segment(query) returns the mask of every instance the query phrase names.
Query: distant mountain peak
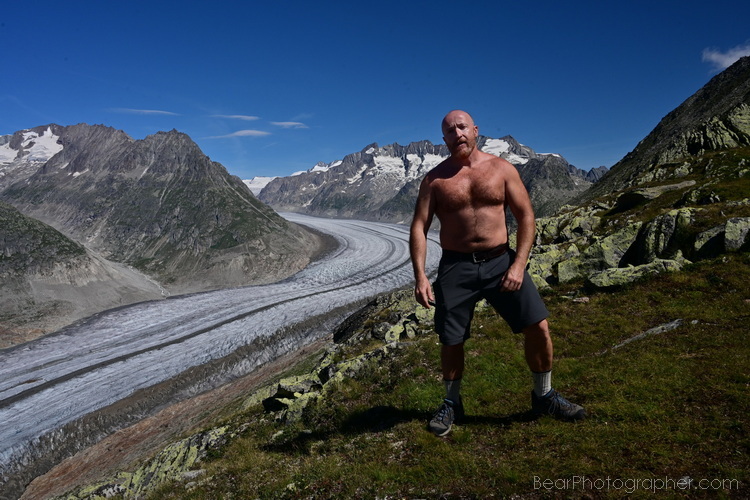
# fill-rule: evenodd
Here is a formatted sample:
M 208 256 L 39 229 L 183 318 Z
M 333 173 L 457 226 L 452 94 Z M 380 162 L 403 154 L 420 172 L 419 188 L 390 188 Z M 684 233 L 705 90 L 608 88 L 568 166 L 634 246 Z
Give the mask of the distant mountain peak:
M 427 172 L 447 158 L 450 153 L 444 144 L 434 144 L 427 139 L 403 145 L 396 143 L 380 146 L 376 143 L 370 143 L 360 150 L 332 163 L 318 163 L 310 170 L 268 180 L 257 194 L 260 200 L 281 211 L 301 212 L 314 215 L 383 220 L 403 222 L 410 218 L 418 184 Z M 562 156 L 554 154 L 538 154 L 512 137 L 492 138 L 480 136 L 477 141 L 479 149 L 506 159 L 517 167 L 532 196 L 543 213 L 560 205 L 570 197 L 588 188 L 591 182 L 584 172 L 568 164 Z M 555 179 L 542 187 L 542 179 Z M 259 186 L 259 181 L 247 181 Z

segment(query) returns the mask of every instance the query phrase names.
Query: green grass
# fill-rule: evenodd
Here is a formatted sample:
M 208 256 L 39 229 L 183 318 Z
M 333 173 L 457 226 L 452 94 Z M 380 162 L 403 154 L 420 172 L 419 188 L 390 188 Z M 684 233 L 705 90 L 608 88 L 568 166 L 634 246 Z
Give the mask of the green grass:
M 748 422 L 750 377 L 748 326 L 750 315 L 750 255 L 743 253 L 689 266 L 685 271 L 638 283 L 618 292 L 590 295 L 588 304 L 575 302 L 558 293 L 546 295 L 556 350 L 553 385 L 568 398 L 585 406 L 591 416 L 581 423 L 566 423 L 547 418 L 533 419 L 528 415 L 531 381 L 523 357 L 521 340 L 488 310 L 478 312 L 473 327 L 473 337 L 467 344 L 467 367 L 462 391 L 468 417 L 446 438 L 435 438 L 426 429 L 426 423 L 443 394 L 438 368 L 439 348 L 434 337 L 422 337 L 392 361 L 376 364 L 356 378 L 341 383 L 326 399 L 308 409 L 301 423 L 282 425 L 258 408 L 234 417 L 235 423 L 250 422 L 249 429 L 201 466 L 208 472 L 188 489 L 182 484 L 167 485 L 152 496 L 159 499 L 270 498 L 504 498 L 514 495 L 526 498 L 650 498 L 665 479 L 667 489 L 656 492 L 658 498 L 740 498 L 750 496 L 750 443 Z M 679 328 L 611 349 L 617 344 L 648 329 L 679 318 L 684 321 Z M 680 489 L 688 476 L 696 487 L 699 480 L 737 480 L 722 489 Z

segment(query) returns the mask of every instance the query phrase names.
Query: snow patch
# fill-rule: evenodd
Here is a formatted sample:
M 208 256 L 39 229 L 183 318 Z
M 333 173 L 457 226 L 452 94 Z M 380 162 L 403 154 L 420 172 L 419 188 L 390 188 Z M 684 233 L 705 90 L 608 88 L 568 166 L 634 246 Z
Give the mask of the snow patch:
M 316 164 L 313 168 L 308 171 L 310 172 L 325 172 L 329 170 L 330 166 L 322 163 L 318 163 L 320 164 Z
M 482 149 L 485 152 L 505 159 L 515 165 L 522 165 L 528 163 L 528 158 L 520 156 L 511 152 L 510 151 L 510 143 L 501 139 L 488 139 Z
M 413 180 L 422 176 L 434 168 L 447 158 L 446 157 L 433 154 L 425 154 L 424 157 L 414 154 L 407 154 L 407 160 L 409 163 L 409 167 L 406 172 L 406 180 L 409 181 Z
M 243 182 L 250 190 L 253 194 L 257 196 L 264 187 L 273 180 L 277 177 L 257 176 L 247 180 L 243 180 Z
M 61 151 L 64 147 L 58 143 L 59 137 L 53 133 L 49 126 L 40 136 L 33 132 L 29 131 L 24 134 L 24 142 L 22 147 L 25 149 L 30 146 L 27 159 L 34 162 L 45 162 Z
M 29 130 L 23 132 L 23 141 L 19 150 L 11 149 L 8 136 L 8 142 L 0 146 L 0 166 L 5 166 L 17 161 L 21 161 L 29 163 L 44 163 L 58 153 L 63 150 L 63 146 L 58 143 L 59 137 L 52 132 L 51 127 L 49 127 L 40 135 L 33 131 Z
M 9 143 L 0 146 L 0 166 L 6 165 L 14 161 L 18 153 L 16 150 L 11 149 Z
M 348 184 L 352 184 L 356 182 L 361 181 L 361 177 L 363 173 L 368 169 L 367 165 L 363 165 L 353 176 L 347 179 Z M 345 191 L 340 191 L 343 192 Z
M 508 152 L 510 148 L 510 143 L 501 139 L 487 139 L 482 150 L 485 152 L 492 154 L 496 156 L 500 156 L 504 153 Z
M 374 158 L 374 169 L 373 175 L 384 174 L 396 174 L 403 177 L 404 176 L 405 166 L 403 160 L 400 158 L 389 156 L 378 156 Z

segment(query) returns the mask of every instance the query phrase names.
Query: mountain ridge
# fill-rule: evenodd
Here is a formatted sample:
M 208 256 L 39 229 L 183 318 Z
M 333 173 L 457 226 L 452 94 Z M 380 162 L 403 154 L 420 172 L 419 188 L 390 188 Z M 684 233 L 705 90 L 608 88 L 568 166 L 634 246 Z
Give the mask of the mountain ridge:
M 630 152 L 612 167 L 608 173 L 592 189 L 576 198 L 573 203 L 582 203 L 603 195 L 657 179 L 659 175 L 657 167 L 671 164 L 707 151 L 746 146 L 750 145 L 750 55 L 740 59 L 725 70 L 712 78 L 709 82 L 664 117 L 650 133 Z
M 329 164 L 319 162 L 311 169 L 285 177 L 270 178 L 262 189 L 251 179 L 244 182 L 254 185 L 259 199 L 280 211 L 292 211 L 321 216 L 354 218 L 404 223 L 409 221 L 419 184 L 426 173 L 450 155 L 445 144 L 434 144 L 426 139 L 403 145 L 396 143 L 380 146 L 374 143 Z M 476 144 L 480 150 L 505 158 L 517 168 L 529 192 L 536 210 L 542 215 L 550 214 L 574 195 L 581 193 L 600 178 L 605 166 L 588 173 L 568 163 L 560 154 L 538 154 L 509 135 L 498 139 L 480 136 Z
M 287 221 L 257 199 L 238 177 L 230 175 L 221 164 L 211 161 L 187 135 L 177 131 L 161 132 L 136 140 L 119 130 L 101 125 L 80 124 L 69 126 L 50 124 L 4 136 L 0 144 L 0 199 L 15 207 L 25 216 L 37 219 L 81 245 L 100 262 L 128 266 L 142 273 L 143 286 L 152 291 L 154 280 L 169 294 L 189 293 L 279 280 L 304 267 L 323 244 L 320 236 Z M 18 276 L 30 270 L 16 269 Z M 114 306 L 123 305 L 115 298 Z

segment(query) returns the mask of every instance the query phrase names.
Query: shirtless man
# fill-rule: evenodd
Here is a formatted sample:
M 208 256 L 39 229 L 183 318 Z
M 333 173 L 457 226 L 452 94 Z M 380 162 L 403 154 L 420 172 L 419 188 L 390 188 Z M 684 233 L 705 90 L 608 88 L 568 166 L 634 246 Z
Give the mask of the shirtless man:
M 536 414 L 550 414 L 561 419 L 576 420 L 585 418 L 585 410 L 580 406 L 569 402 L 551 387 L 553 348 L 547 321 L 548 311 L 525 269 L 535 237 L 535 219 L 529 196 L 515 167 L 505 160 L 477 149 L 478 128 L 469 114 L 457 109 L 446 115 L 442 123 L 443 138 L 452 155 L 427 174 L 420 186 L 410 233 L 410 249 L 416 282 L 415 299 L 424 307 L 435 305 L 436 330 L 440 337 L 442 373 L 446 389 L 446 397 L 429 423 L 430 430 L 440 437 L 449 433 L 453 422 L 463 415 L 460 386 L 464 368 L 464 343 L 469 337 L 474 308 L 479 299 L 485 298 L 508 323 L 514 332 L 523 332 L 526 361 L 533 374 L 532 411 Z M 440 220 L 440 242 L 443 250 L 434 291 L 425 273 L 427 234 L 434 216 Z M 518 222 L 516 251 L 509 249 L 505 213 L 507 205 Z

